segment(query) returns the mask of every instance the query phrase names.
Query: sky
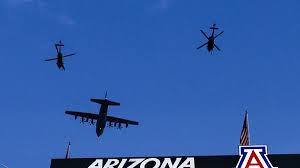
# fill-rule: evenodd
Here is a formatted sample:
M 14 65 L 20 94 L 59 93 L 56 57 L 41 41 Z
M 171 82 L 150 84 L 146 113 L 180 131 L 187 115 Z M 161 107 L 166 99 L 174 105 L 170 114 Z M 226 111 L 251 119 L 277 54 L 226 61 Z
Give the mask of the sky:
M 249 113 L 251 144 L 268 144 L 270 154 L 300 153 L 300 134 L 298 134 L 300 119 L 300 59 L 299 55 L 300 21 L 299 0 L 269 1 L 218 0 L 210 1 L 188 0 L 153 0 L 149 1 L 133 0 L 91 0 L 87 1 L 35 0 L 0 0 L 0 46 L 1 51 L 0 72 L 1 79 L 0 88 L 1 115 L 0 130 L 0 163 L 12 168 L 17 167 L 50 167 L 51 158 L 64 158 L 68 141 L 71 141 L 71 157 L 161 156 L 196 155 L 234 155 L 238 153 L 239 140 L 246 108 Z M 96 137 L 95 127 L 91 126 L 64 114 L 65 109 L 98 113 L 99 105 L 89 102 L 90 98 L 103 98 L 106 90 L 111 100 L 120 102 L 122 106 L 109 108 L 109 115 L 139 121 L 140 125 L 121 130 L 115 129 L 106 129 L 100 138 Z M 211 54 L 204 48 L 196 50 L 207 39 L 200 33 L 201 28 L 209 34 L 209 28 L 214 22 L 225 33 L 215 41 L 222 51 Z M 55 57 L 54 43 L 60 40 L 65 44 L 64 53 L 76 53 L 76 55 L 65 60 L 66 71 L 60 71 L 53 62 L 44 62 L 45 59 Z

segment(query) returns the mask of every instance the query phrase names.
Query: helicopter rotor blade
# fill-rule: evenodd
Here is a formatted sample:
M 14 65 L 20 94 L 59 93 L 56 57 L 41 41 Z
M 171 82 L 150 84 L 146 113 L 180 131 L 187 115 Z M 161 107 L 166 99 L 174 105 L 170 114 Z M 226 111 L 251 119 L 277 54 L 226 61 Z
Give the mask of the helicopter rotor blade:
M 71 53 L 73 54 L 64 55 L 63 57 L 69 57 L 75 55 L 75 53 Z
M 57 60 L 57 58 L 53 58 L 51 59 L 47 59 L 43 61 L 50 61 Z
M 216 24 L 213 24 L 212 27 L 209 28 L 213 30 L 218 30 L 220 28 L 216 27 Z
M 216 49 L 217 47 L 217 50 L 221 51 L 219 47 L 215 44 L 214 45 Z
M 198 49 L 199 49 L 203 47 L 209 43 L 207 42 L 197 48 Z
M 215 36 L 214 38 L 216 39 L 216 38 L 224 33 L 224 31 L 222 31 L 222 32 Z
M 210 38 L 205 34 L 205 32 L 203 30 L 200 30 L 203 35 L 208 39 Z

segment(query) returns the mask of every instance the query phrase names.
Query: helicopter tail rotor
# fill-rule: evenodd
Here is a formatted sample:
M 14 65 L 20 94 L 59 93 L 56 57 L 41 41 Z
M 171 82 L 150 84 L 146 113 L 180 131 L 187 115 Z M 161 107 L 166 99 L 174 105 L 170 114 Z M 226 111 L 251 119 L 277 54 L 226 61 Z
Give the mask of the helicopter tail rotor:
M 59 42 L 54 45 L 58 46 L 64 46 L 64 45 L 61 40 Z
M 216 27 L 216 24 L 213 24 L 212 28 L 211 26 L 210 29 L 214 30 L 218 30 L 220 28 Z
M 55 43 L 55 46 L 57 53 L 60 53 L 62 48 L 64 45 L 60 39 L 59 43 Z

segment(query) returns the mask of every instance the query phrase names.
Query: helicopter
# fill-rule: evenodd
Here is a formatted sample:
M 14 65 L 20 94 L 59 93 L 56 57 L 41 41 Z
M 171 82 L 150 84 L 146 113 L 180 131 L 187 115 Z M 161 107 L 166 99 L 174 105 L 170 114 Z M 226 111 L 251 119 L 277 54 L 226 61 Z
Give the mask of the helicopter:
M 59 69 L 65 70 L 63 59 L 66 57 L 69 57 L 75 55 L 75 53 L 64 55 L 63 56 L 61 49 L 62 51 L 62 47 L 64 47 L 64 45 L 60 39 L 59 43 L 56 43 L 55 46 L 57 53 L 57 58 L 46 59 L 45 61 L 50 61 L 57 60 L 57 63 L 56 63 Z
M 216 24 L 213 24 L 213 26 L 209 28 L 212 30 L 212 33 L 210 37 L 207 36 L 203 30 L 201 30 L 201 33 L 207 38 L 208 42 L 205 43 L 198 47 L 197 49 L 199 49 L 207 45 L 207 50 L 212 53 L 213 49 L 215 48 L 220 51 L 221 51 L 219 47 L 215 44 L 215 39 L 219 36 L 225 32 L 223 31 L 221 32 L 215 36 L 215 30 L 216 30 L 220 29 L 216 27 Z

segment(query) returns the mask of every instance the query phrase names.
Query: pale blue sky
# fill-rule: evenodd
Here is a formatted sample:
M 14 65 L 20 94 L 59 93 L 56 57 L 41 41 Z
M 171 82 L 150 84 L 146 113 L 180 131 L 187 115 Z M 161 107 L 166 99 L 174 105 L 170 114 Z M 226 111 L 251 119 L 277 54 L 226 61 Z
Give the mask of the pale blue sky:
M 0 41 L 1 51 L 0 72 L 1 79 L 0 90 L 1 114 L 0 131 L 1 135 L 0 148 L 0 162 L 11 167 L 28 167 L 37 168 L 50 166 L 51 158 L 64 158 L 67 142 L 72 142 L 71 157 L 143 156 L 180 155 L 214 155 L 237 154 L 245 107 L 248 107 L 250 124 L 251 140 L 253 144 L 268 144 L 270 153 L 300 153 L 299 119 L 300 87 L 299 47 L 300 29 L 300 2 L 295 0 L 277 1 L 264 1 L 218 0 L 210 1 L 188 0 L 155 0 L 151 1 L 131 0 L 100 0 L 81 1 L 43 0 L 1 0 L 0 4 L 1 36 Z M 98 112 L 99 106 L 90 102 L 89 98 L 102 98 L 107 89 L 112 100 L 121 102 L 121 107 L 111 107 L 109 114 L 139 121 L 141 126 L 120 130 L 106 129 L 102 137 L 97 138 L 94 127 L 81 124 L 65 114 L 64 110 L 73 110 Z M 196 50 L 197 46 L 206 41 L 200 33 L 200 28 L 208 32 L 208 27 L 214 22 L 226 33 L 217 40 L 217 44 L 223 51 L 211 55 L 204 49 Z M 55 56 L 54 42 L 61 39 L 65 44 L 64 52 L 69 53 L 76 51 L 77 55 L 65 61 L 66 72 L 59 71 L 54 63 L 44 62 L 44 59 Z

